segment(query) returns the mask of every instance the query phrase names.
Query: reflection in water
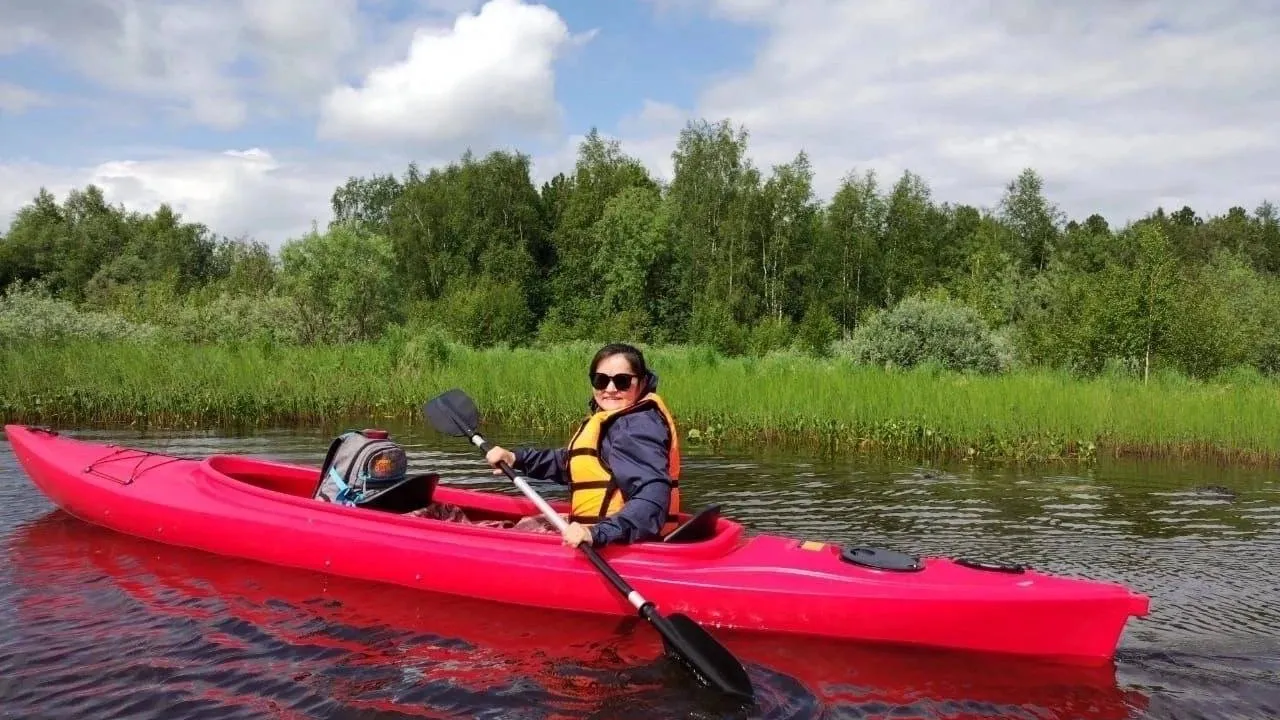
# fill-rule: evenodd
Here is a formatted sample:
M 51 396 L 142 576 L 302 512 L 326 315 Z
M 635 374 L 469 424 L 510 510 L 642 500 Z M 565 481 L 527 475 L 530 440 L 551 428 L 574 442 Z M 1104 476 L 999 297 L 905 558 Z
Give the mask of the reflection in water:
M 282 569 L 140 541 L 86 525 L 51 509 L 16 469 L 6 447 L 0 447 L 0 707 L 26 717 L 523 717 L 1014 718 L 1256 718 L 1280 715 L 1280 611 L 1274 579 L 1280 569 L 1280 490 L 1267 473 L 1149 465 L 1106 465 L 1082 474 L 800 461 L 795 456 L 687 454 L 687 503 L 718 502 L 752 529 L 830 541 L 880 544 L 904 550 L 1026 562 L 1056 572 L 1119 580 L 1151 594 L 1153 615 L 1129 626 L 1114 673 L 945 654 L 718 633 L 747 666 L 760 692 L 757 707 L 739 711 L 714 706 L 660 655 L 660 642 L 648 625 L 499 605 Z M 283 432 L 236 439 L 177 434 L 143 438 L 88 431 L 75 433 L 193 457 L 215 452 L 242 452 L 319 465 L 329 436 Z M 438 470 L 445 481 L 515 493 L 504 479 L 490 476 L 469 447 L 413 429 L 392 428 L 409 448 L 413 468 Z
M 367 709 L 408 713 L 418 706 L 441 712 L 469 712 L 483 707 L 495 717 L 520 717 L 520 708 L 538 708 L 537 716 L 647 717 L 654 706 L 676 714 L 710 710 L 702 694 L 661 657 L 657 636 L 639 621 L 614 621 L 485 603 L 237 561 L 138 540 L 92 527 L 56 511 L 19 527 L 10 540 L 13 625 L 4 629 L 6 652 L 25 657 L 14 681 L 27 689 L 11 699 L 35 706 L 55 697 L 70 712 L 114 717 L 144 710 L 154 712 L 178 698 L 192 708 L 241 708 L 247 717 L 273 707 L 313 715 Z M 1050 710 L 1053 717 L 1121 718 L 1145 696 L 1117 689 L 1111 669 L 1089 670 L 990 660 L 975 665 L 971 658 L 727 634 L 725 639 L 746 664 L 761 692 L 759 704 L 743 717 L 810 717 L 818 707 L 865 717 L 892 707 L 924 717 L 985 717 L 1030 705 Z M 138 688 L 162 682 L 164 693 L 139 693 Z

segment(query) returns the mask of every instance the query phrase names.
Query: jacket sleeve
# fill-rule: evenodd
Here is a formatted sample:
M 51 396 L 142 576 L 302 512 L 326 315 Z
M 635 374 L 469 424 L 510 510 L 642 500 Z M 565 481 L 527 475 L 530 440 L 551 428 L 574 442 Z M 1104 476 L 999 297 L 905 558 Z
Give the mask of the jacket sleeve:
M 602 457 L 610 468 L 623 494 L 629 498 L 618 512 L 594 525 L 592 529 L 592 543 L 597 546 L 613 543 L 625 544 L 654 539 L 660 536 L 669 509 L 671 481 L 667 474 L 669 431 L 656 410 L 621 417 L 609 430 L 601 448 Z
M 512 452 L 515 458 L 514 468 L 535 479 L 542 479 L 552 481 L 563 485 L 567 484 L 567 448 L 542 449 L 536 448 L 518 448 Z

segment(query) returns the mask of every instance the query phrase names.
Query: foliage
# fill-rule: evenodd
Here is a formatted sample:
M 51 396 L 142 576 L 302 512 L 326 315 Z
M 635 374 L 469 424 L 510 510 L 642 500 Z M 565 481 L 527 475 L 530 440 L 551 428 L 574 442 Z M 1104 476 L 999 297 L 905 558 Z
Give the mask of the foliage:
M 475 347 L 485 347 L 497 344 L 517 344 L 525 340 L 531 331 L 533 316 L 519 287 L 513 283 L 484 278 L 474 285 L 459 285 L 440 303 L 439 316 L 448 330 L 466 344 Z
M 794 329 L 789 320 L 776 318 L 765 318 L 752 327 L 747 342 L 748 354 L 759 357 L 784 350 L 790 346 L 793 338 Z
M 446 332 L 438 328 L 429 328 L 408 339 L 393 355 L 393 363 L 409 372 L 418 372 L 434 370 L 445 366 L 453 356 L 455 344 Z
M 171 334 L 187 342 L 200 343 L 234 343 L 247 342 L 272 345 L 291 345 L 301 343 L 305 326 L 302 317 L 302 309 L 292 297 L 275 293 L 253 295 L 224 292 L 204 301 L 191 299 L 177 307 L 177 311 L 167 322 Z
M 820 357 L 828 357 L 831 353 L 832 345 L 839 336 L 839 327 L 830 313 L 822 303 L 814 302 L 809 305 L 797 329 L 797 339 L 801 347 L 809 354 Z
M 307 342 L 339 342 L 371 339 L 378 336 L 393 316 L 396 300 L 393 270 L 394 257 L 391 244 L 384 236 L 351 226 L 339 226 L 324 234 L 314 232 L 300 239 L 286 243 L 282 249 L 281 284 L 298 304 L 297 318 L 302 339 Z
M 913 295 L 903 300 L 890 309 L 874 312 L 853 335 L 850 351 L 855 362 L 906 369 L 931 362 L 951 370 L 993 373 L 1004 369 L 996 341 L 991 332 L 972 308 L 945 299 L 927 298 Z
M 1010 367 L 1062 369 L 1081 377 L 1121 370 L 1149 383 L 1166 370 L 1203 381 L 1245 367 L 1267 375 L 1280 370 L 1280 212 L 1269 202 L 1204 218 L 1190 208 L 1157 209 L 1119 228 L 1097 214 L 1070 220 L 1045 193 L 1046 180 L 1031 168 L 1022 169 L 986 207 L 947 202 L 913 171 L 891 179 L 851 167 L 825 202 L 815 194 L 814 159 L 802 150 L 787 162 L 760 168 L 751 158 L 748 131 L 727 121 L 690 121 L 674 144 L 670 182 L 660 182 L 618 143 L 593 129 L 581 143 L 573 169 L 535 185 L 529 156 L 517 152 L 465 153 L 454 162 L 424 169 L 411 161 L 403 173 L 349 177 L 331 193 L 332 223 L 284 243 L 277 253 L 251 237 L 230 240 L 162 205 L 148 214 L 111 205 L 95 185 L 73 191 L 60 201 L 43 189 L 19 212 L 0 244 L 0 290 L 38 280 L 65 317 L 114 318 L 196 343 L 321 344 L 368 342 L 403 331 L 396 348 L 429 329 L 463 345 L 521 347 L 628 340 L 659 345 L 696 345 L 730 357 L 803 353 L 819 358 L 831 353 L 868 362 L 1008 371 Z M 95 334 L 32 321 L 21 337 Z
M 83 340 L 112 341 L 135 343 L 154 341 L 160 339 L 159 329 L 151 325 L 134 323 L 117 314 L 102 312 L 82 312 L 69 301 L 51 297 L 47 289 L 39 285 L 17 282 L 0 299 L 0 345 L 9 347 L 37 342 L 50 343 Z

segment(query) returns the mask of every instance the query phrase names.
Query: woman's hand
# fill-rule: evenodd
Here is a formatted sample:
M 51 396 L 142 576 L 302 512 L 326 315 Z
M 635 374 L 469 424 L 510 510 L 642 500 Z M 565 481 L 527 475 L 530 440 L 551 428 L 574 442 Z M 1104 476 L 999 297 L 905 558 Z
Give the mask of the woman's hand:
M 493 446 L 486 454 L 486 462 L 491 466 L 495 468 L 492 474 L 499 475 L 503 474 L 503 470 L 499 466 L 500 462 L 505 461 L 508 466 L 514 466 L 515 462 L 515 458 L 513 453 L 499 446 Z
M 575 548 L 581 543 L 585 543 L 590 547 L 593 543 L 591 533 L 589 528 L 576 522 L 568 524 L 562 535 L 564 544 Z

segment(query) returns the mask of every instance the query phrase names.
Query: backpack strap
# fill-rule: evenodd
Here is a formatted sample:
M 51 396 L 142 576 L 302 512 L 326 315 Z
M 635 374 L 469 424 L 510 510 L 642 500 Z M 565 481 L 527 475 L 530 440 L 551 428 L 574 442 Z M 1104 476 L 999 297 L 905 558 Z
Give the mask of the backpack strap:
M 348 431 L 339 435 L 332 440 L 324 459 L 313 495 L 319 492 L 326 480 L 326 476 L 339 488 L 338 496 L 333 499 L 337 502 L 343 502 L 349 497 L 351 492 L 349 472 L 339 472 L 332 464 L 337 452 L 354 432 Z
M 328 470 L 338 449 L 344 441 L 347 434 L 346 432 L 332 440 L 324 460 L 322 464 L 320 476 L 321 482 Z

